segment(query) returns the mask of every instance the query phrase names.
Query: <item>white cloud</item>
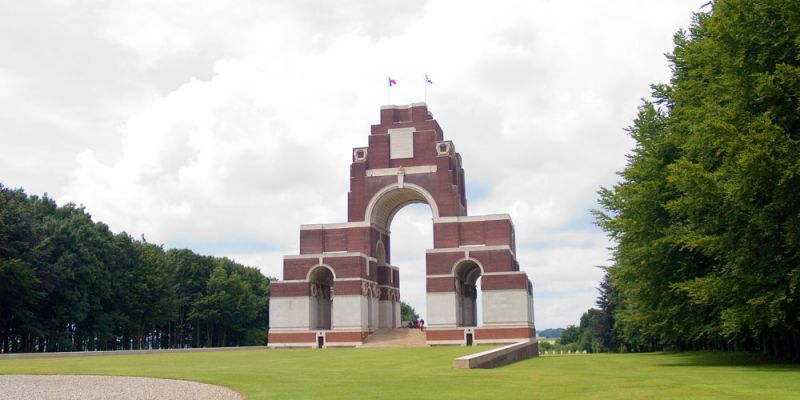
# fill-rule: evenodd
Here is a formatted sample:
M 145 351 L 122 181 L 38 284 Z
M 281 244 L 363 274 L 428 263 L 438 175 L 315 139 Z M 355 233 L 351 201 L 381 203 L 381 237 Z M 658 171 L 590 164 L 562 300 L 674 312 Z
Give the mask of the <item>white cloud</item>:
M 632 122 L 640 98 L 648 95 L 648 84 L 669 78 L 663 53 L 670 50 L 672 33 L 687 23 L 703 1 L 662 2 L 630 0 L 607 3 L 534 1 L 464 2 L 351 2 L 331 4 L 320 2 L 141 2 L 88 6 L 81 3 L 34 4 L 23 10 L 0 6 L 0 49 L 11 56 L 0 62 L 0 82 L 15 81 L 17 97 L 0 95 L 2 148 L 0 155 L 6 184 L 85 204 L 96 219 L 151 241 L 209 251 L 258 266 L 269 275 L 281 277 L 281 256 L 298 251 L 298 224 L 345 221 L 350 149 L 366 145 L 370 124 L 377 123 L 379 106 L 386 102 L 386 75 L 399 80 L 390 100 L 397 104 L 422 100 L 425 73 L 435 81 L 428 89 L 428 106 L 465 160 L 470 214 L 511 213 L 515 223 L 520 262 L 543 297 L 536 299 L 538 327 L 554 327 L 576 322 L 581 312 L 592 306 L 601 272 L 593 266 L 607 263 L 609 243 L 587 217 L 599 186 L 612 184 L 631 144 L 622 129 Z M 401 213 L 395 227 L 394 260 L 403 269 L 402 294 L 424 312 L 424 249 L 430 247 L 429 217 L 423 208 Z M 21 35 L 32 23 L 42 28 L 23 40 Z

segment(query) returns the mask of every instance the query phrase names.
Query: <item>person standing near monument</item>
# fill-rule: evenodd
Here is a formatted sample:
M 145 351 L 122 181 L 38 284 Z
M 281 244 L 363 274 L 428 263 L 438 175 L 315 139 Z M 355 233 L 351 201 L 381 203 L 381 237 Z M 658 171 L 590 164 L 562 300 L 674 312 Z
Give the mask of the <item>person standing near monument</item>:
M 420 319 L 419 324 L 418 324 L 421 331 L 424 331 L 424 326 L 425 322 L 424 319 Z

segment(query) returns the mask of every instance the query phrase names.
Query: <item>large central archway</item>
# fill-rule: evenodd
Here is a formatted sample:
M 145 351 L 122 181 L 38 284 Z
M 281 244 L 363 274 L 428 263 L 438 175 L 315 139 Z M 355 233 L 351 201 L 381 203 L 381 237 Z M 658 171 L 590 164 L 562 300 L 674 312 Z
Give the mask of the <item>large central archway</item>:
M 397 182 L 386 186 L 374 195 L 366 207 L 365 220 L 370 224 L 387 231 L 395 214 L 406 205 L 418 203 L 422 203 L 426 204 L 430 207 L 434 220 L 439 217 L 438 207 L 435 200 L 431 194 L 422 187 L 411 183 Z
M 442 131 L 423 103 L 407 106 L 382 106 L 380 124 L 372 126 L 368 147 L 354 148 L 350 171 L 350 190 L 348 194 L 348 223 L 303 225 L 300 232 L 300 255 L 284 256 L 284 280 L 273 283 L 271 288 L 269 345 L 273 347 L 290 346 L 359 346 L 368 335 L 380 328 L 392 328 L 399 326 L 399 268 L 392 264 L 391 223 L 398 211 L 409 204 L 424 203 L 432 209 L 433 247 L 425 251 L 427 326 L 426 339 L 429 344 L 502 343 L 534 338 L 532 285 L 516 261 L 514 227 L 508 215 L 468 216 L 461 157 L 452 142 L 444 140 Z M 477 304 L 477 279 L 482 283 L 482 304 Z M 482 310 L 484 327 L 477 327 L 479 306 Z M 330 326 L 324 315 L 330 303 Z
M 413 307 L 421 318 L 427 319 L 426 310 L 426 273 L 425 269 L 426 259 L 425 249 L 433 248 L 432 210 L 425 202 L 404 204 L 396 209 L 387 226 L 388 241 L 385 245 L 388 250 L 386 263 L 397 267 L 399 272 L 399 285 L 400 300 Z M 405 327 L 409 319 L 403 317 L 401 312 L 401 322 L 405 321 Z

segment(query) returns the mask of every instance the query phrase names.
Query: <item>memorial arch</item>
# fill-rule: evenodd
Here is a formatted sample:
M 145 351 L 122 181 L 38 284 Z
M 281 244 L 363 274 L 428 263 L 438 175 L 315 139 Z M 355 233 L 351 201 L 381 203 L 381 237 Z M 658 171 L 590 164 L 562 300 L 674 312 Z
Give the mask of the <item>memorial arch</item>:
M 367 147 L 353 148 L 348 199 L 348 223 L 302 225 L 300 229 L 300 254 L 284 256 L 283 280 L 274 282 L 271 287 L 269 347 L 358 346 L 376 329 L 400 327 L 400 288 L 398 267 L 391 264 L 391 222 L 395 214 L 407 204 L 424 203 L 431 207 L 434 242 L 433 248 L 426 250 L 427 344 L 507 343 L 535 338 L 532 285 L 525 273 L 520 271 L 516 256 L 514 226 L 508 214 L 468 216 L 461 157 L 451 141 L 444 140 L 443 131 L 422 102 L 406 106 L 385 106 L 381 108 L 380 124 L 372 125 Z M 482 285 L 482 305 L 476 302 L 476 282 L 480 277 Z M 477 306 L 482 308 L 483 326 L 477 326 Z

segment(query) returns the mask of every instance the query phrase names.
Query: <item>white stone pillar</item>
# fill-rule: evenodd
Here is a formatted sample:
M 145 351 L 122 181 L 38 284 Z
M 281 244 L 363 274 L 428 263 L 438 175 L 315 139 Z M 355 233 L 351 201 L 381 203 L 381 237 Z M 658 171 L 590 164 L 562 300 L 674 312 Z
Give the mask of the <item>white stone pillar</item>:
M 369 331 L 373 331 L 378 329 L 379 325 L 380 309 L 380 300 L 376 297 L 371 294 L 368 298 L 369 306 Z
M 393 328 L 396 328 L 401 326 L 401 306 L 399 301 L 393 301 L 394 315 L 394 321 Z
M 320 325 L 322 329 L 330 329 L 332 326 L 331 316 L 332 308 L 332 299 L 328 298 L 320 298 L 321 306 L 321 318 Z
M 378 328 L 394 328 L 394 323 L 395 315 L 394 308 L 395 308 L 392 300 L 380 300 L 379 303 L 380 310 L 379 323 Z
M 464 326 L 476 326 L 475 315 L 475 304 L 474 300 L 470 297 L 465 296 L 461 299 L 463 299 L 462 304 L 463 311 L 462 312 L 463 315 L 461 324 Z

